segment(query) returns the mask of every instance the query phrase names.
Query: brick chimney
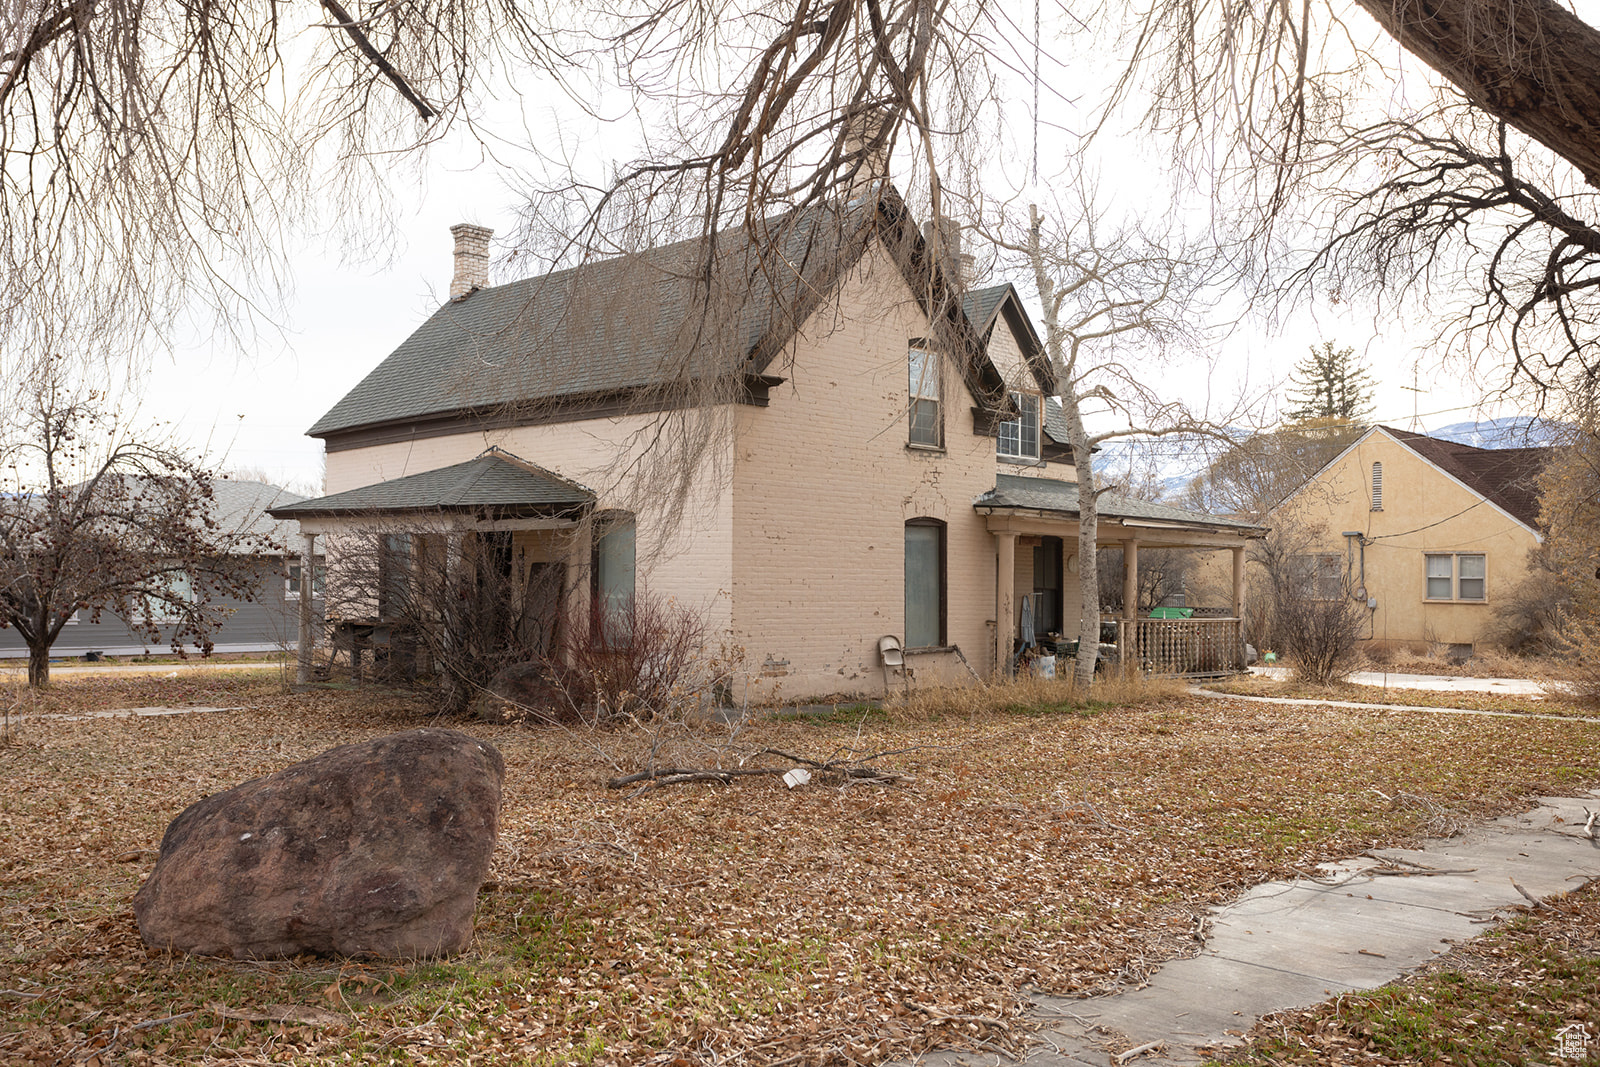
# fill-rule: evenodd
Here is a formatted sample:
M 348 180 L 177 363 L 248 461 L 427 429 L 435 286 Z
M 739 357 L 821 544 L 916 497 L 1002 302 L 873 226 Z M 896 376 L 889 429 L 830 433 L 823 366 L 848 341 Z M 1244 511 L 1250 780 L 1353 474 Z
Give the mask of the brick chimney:
M 467 223 L 460 223 L 451 227 L 450 231 L 454 238 L 454 274 L 450 288 L 450 299 L 458 299 L 488 285 L 488 244 L 493 233 L 491 229 Z
M 873 145 L 883 132 L 890 117 L 880 109 L 872 108 L 853 114 L 845 120 L 846 126 L 842 148 L 846 160 L 856 157 L 860 157 L 860 165 L 847 190 L 847 195 L 852 199 L 877 192 L 881 182 L 888 177 L 887 144 Z

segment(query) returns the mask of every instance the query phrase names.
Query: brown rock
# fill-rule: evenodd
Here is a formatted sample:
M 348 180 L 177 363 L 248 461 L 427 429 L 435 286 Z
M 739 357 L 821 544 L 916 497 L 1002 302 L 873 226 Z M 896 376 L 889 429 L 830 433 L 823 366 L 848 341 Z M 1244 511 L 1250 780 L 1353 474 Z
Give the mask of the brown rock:
M 354 956 L 425 957 L 460 951 L 470 942 L 476 894 L 486 876 L 496 837 L 505 762 L 494 747 L 455 730 L 421 729 L 345 746 L 204 799 L 186 809 L 166 829 L 156 867 L 133 900 L 143 940 L 152 947 L 199 954 L 268 959 L 305 952 Z

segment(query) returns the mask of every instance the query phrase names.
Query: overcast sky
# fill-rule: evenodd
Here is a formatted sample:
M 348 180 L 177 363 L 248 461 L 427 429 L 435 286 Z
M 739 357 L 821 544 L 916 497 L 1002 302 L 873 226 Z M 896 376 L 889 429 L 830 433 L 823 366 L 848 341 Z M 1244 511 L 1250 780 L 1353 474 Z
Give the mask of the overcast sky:
M 393 256 L 382 263 L 348 263 L 313 241 L 294 257 L 293 291 L 281 335 L 264 332 L 242 357 L 230 346 L 195 341 L 158 360 L 146 384 L 141 408 L 146 416 L 176 422 L 187 441 L 227 467 L 255 470 L 278 482 L 308 490 L 321 486 L 321 444 L 303 432 L 432 313 L 447 292 L 452 268 L 450 225 L 467 220 L 508 235 L 519 207 L 511 178 L 488 166 L 451 163 L 476 157 L 447 147 L 436 153 L 424 183 L 403 186 L 395 193 L 400 212 L 391 241 Z M 1209 391 L 1220 399 L 1242 388 L 1259 396 L 1321 340 L 1355 346 L 1378 383 L 1376 420 L 1406 427 L 1416 418 L 1422 429 L 1512 412 L 1481 406 L 1483 391 L 1457 367 L 1441 371 L 1420 340 L 1392 318 L 1376 324 L 1370 310 L 1302 309 L 1275 333 L 1256 325 L 1237 330 L 1216 345 L 1215 371 L 1192 370 L 1163 379 L 1167 391 L 1191 400 Z M 603 166 L 630 153 L 626 123 L 605 137 L 595 137 L 579 115 L 566 116 L 555 103 L 540 100 L 534 137 L 557 138 Z M 1113 154 L 1100 163 L 1104 184 L 1122 187 L 1149 165 Z M 1021 129 L 1004 131 L 1012 147 L 1001 152 L 1021 156 L 1033 135 L 1025 118 Z M 1026 169 L 1021 158 L 1003 161 L 1011 174 Z M 529 108 L 530 94 L 512 107 Z

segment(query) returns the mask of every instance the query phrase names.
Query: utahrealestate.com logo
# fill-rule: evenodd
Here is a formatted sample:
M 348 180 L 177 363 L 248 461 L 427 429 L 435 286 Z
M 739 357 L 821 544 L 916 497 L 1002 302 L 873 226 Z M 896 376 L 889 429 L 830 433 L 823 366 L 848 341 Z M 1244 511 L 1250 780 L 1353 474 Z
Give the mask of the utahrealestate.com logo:
M 1585 1062 L 1591 1037 L 1583 1024 L 1574 1023 L 1566 1026 L 1557 1031 L 1555 1035 L 1556 1042 L 1551 1051 L 1556 1058 L 1571 1063 Z

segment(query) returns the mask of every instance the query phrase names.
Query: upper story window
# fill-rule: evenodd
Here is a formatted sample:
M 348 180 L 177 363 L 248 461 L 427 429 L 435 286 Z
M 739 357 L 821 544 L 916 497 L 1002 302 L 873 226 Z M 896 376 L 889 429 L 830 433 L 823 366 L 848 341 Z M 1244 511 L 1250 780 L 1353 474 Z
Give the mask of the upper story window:
M 920 342 L 913 342 L 908 351 L 909 389 L 909 442 L 914 445 L 942 447 L 942 425 L 940 363 L 938 354 Z
M 1382 491 L 1383 487 L 1383 471 L 1381 462 L 1373 462 L 1371 469 L 1371 511 L 1383 511 Z
M 1015 392 L 1009 394 L 1020 415 L 1016 418 L 1000 423 L 997 436 L 997 455 L 1003 458 L 1033 460 L 1040 459 L 1040 429 L 1041 399 L 1038 394 Z
M 1486 556 L 1482 554 L 1441 554 L 1426 554 L 1426 600 L 1451 600 L 1481 602 L 1486 600 Z

